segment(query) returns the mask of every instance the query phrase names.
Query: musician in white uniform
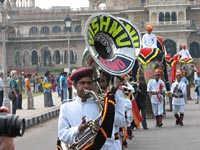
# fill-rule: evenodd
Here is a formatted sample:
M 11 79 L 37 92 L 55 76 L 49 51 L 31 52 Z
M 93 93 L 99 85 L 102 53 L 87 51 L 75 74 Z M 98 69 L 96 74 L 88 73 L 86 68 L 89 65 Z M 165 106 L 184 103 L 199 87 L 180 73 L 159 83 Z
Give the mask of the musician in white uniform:
M 200 98 L 200 70 L 197 70 L 197 72 L 194 77 L 195 91 L 197 94 L 197 100 L 195 104 L 199 104 Z
M 176 73 L 176 80 L 172 85 L 171 89 L 172 97 L 173 97 L 172 100 L 173 109 L 174 115 L 176 119 L 176 125 L 184 126 L 183 125 L 184 109 L 185 104 L 186 90 L 186 85 L 185 83 L 181 81 L 182 76 L 182 72 L 179 70 L 177 70 Z
M 147 92 L 151 94 L 151 100 L 152 108 L 154 115 L 156 119 L 156 127 L 161 127 L 163 125 L 162 120 L 163 113 L 164 109 L 163 100 L 164 102 L 164 94 L 166 90 L 164 82 L 160 79 L 162 72 L 163 71 L 158 68 L 156 70 L 155 68 L 154 75 L 154 79 L 150 79 L 147 86 Z
M 157 39 L 156 35 L 152 33 L 153 27 L 152 25 L 147 25 L 146 28 L 147 33 L 144 34 L 142 38 L 142 44 L 143 48 L 157 48 Z
M 181 44 L 181 50 L 177 53 L 180 55 L 180 59 L 189 58 L 187 59 L 192 59 L 192 58 L 188 49 L 186 49 L 186 45 L 185 44 Z
M 72 101 L 68 101 L 64 102 L 63 103 L 60 109 L 60 111 L 58 123 L 58 138 L 63 142 L 67 144 L 72 144 L 74 139 L 77 135 L 79 133 L 85 129 L 89 120 L 94 120 L 99 116 L 100 110 L 100 109 L 97 104 L 94 100 L 95 99 L 84 92 L 84 89 L 88 90 L 92 90 L 93 89 L 92 78 L 93 71 L 91 67 L 82 67 L 71 74 L 71 79 L 75 88 L 77 91 L 77 97 L 75 97 Z
M 118 88 L 115 94 L 115 115 L 114 122 L 113 126 L 112 137 L 107 139 L 105 144 L 103 146 L 101 150 L 122 150 L 122 146 L 119 137 L 119 128 L 124 126 L 125 124 L 125 107 L 131 107 L 132 105 L 129 99 L 127 102 L 126 100 L 122 89 Z M 109 84 L 110 80 L 110 74 L 107 73 L 102 71 L 100 77 L 100 86 L 103 91 L 107 91 L 108 89 Z

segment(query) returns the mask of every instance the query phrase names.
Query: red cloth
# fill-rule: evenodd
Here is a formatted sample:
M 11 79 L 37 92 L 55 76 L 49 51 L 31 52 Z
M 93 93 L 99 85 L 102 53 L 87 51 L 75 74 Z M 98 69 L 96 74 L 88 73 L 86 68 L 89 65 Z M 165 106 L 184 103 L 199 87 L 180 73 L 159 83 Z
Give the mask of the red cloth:
M 72 88 L 72 82 L 69 76 L 67 79 L 67 88 Z

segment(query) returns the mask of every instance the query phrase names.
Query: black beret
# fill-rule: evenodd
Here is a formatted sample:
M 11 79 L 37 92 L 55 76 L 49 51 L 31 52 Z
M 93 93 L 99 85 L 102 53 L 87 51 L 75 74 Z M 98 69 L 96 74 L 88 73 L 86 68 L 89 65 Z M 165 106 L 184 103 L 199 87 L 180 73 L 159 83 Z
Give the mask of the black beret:
M 90 67 L 82 67 L 78 69 L 71 74 L 70 78 L 71 80 L 76 82 L 82 78 L 85 77 L 92 77 L 93 73 L 93 69 Z

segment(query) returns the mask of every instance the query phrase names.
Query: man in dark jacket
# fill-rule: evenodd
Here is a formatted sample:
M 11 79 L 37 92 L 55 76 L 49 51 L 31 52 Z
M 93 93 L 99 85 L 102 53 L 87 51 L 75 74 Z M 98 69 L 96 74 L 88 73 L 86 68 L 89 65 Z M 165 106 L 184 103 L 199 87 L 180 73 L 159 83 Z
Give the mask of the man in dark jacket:
M 142 125 L 144 130 L 145 130 L 149 129 L 147 128 L 146 117 L 146 106 L 147 90 L 147 86 L 145 82 L 144 76 L 139 76 L 138 79 L 138 83 L 140 84 L 138 84 L 135 97 L 136 97 L 136 101 L 138 106 L 139 112 L 140 110 L 143 118 Z

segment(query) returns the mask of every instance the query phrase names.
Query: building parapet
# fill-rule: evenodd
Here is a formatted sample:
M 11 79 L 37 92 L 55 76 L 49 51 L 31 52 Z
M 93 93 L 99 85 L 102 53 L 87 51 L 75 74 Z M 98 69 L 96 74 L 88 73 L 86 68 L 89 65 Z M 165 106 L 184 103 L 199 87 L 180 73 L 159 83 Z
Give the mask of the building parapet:
M 194 0 L 193 1 L 189 0 L 149 0 L 145 5 L 145 7 L 156 6 L 169 6 L 174 5 L 172 6 L 177 5 L 196 5 L 196 1 Z

